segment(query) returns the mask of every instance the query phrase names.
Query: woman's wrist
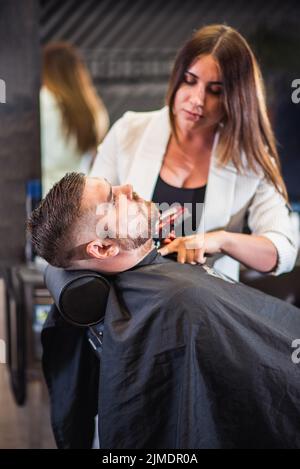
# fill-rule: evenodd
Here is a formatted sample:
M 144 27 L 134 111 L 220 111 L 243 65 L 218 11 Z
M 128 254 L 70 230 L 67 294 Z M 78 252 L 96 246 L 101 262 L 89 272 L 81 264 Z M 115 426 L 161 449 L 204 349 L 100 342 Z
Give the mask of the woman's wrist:
M 228 249 L 230 249 L 231 239 L 231 235 L 233 234 L 224 230 L 221 230 L 220 233 L 220 252 L 224 253 L 228 252 Z

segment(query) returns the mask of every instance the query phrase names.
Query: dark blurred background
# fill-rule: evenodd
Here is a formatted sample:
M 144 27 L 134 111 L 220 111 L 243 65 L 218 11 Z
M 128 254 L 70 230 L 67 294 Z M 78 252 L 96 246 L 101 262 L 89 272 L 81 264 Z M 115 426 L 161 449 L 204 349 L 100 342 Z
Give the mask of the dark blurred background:
M 213 23 L 225 23 L 236 28 L 245 35 L 256 52 L 265 77 L 270 113 L 272 115 L 283 161 L 283 170 L 291 198 L 295 202 L 300 200 L 300 157 L 298 156 L 300 147 L 300 107 L 291 102 L 291 83 L 294 78 L 300 78 L 300 1 L 234 1 L 164 0 L 99 0 L 71 1 L 40 0 L 40 36 L 42 44 L 55 40 L 66 40 L 79 47 L 87 63 L 98 90 L 108 108 L 112 124 L 127 110 L 145 111 L 159 108 L 163 104 L 169 73 L 177 50 L 190 36 L 192 31 L 203 25 Z

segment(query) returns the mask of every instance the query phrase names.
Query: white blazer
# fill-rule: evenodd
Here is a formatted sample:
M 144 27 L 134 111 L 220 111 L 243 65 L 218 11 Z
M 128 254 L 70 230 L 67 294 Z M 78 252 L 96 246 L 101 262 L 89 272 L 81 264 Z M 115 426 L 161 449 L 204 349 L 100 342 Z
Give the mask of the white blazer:
M 288 208 L 284 200 L 270 183 L 266 182 L 262 174 L 258 175 L 249 170 L 243 174 L 239 174 L 236 169 L 231 163 L 224 167 L 217 166 L 216 148 L 218 139 L 217 134 L 213 147 L 205 198 L 204 211 L 204 228 L 206 232 L 222 229 L 232 232 L 241 232 L 248 213 L 248 224 L 252 233 L 265 236 L 271 240 L 277 248 L 279 260 L 275 275 L 292 270 L 295 263 L 298 247 L 298 234 L 293 227 Z M 171 132 L 167 106 L 157 111 L 141 113 L 133 112 L 126 112 L 123 117 L 116 122 L 98 149 L 98 153 L 91 171 L 90 176 L 104 177 L 114 185 L 130 183 L 138 194 L 147 200 L 151 200 L 170 136 Z M 208 259 L 208 264 L 213 266 L 223 273 L 238 280 L 239 270 L 239 263 L 228 256 L 222 255 L 217 255 Z

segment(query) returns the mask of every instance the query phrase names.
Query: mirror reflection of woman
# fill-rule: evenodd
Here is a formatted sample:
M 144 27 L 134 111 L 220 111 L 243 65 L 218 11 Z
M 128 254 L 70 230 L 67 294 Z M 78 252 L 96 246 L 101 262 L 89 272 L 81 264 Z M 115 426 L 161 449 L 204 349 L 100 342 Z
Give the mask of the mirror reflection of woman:
M 211 25 L 199 29 L 178 53 L 170 79 L 166 107 L 158 111 L 143 113 L 128 112 L 115 124 L 99 148 L 91 175 L 105 177 L 113 184 L 130 183 L 142 197 L 151 199 L 155 202 L 204 204 L 204 214 L 198 227 L 198 233 L 188 236 L 170 237 L 161 250 L 162 255 L 176 253 L 178 262 L 202 263 L 206 261 L 233 278 L 238 279 L 239 262 L 258 271 L 279 274 L 293 269 L 297 253 L 297 237 L 291 221 L 286 188 L 281 173 L 279 159 L 272 130 L 266 109 L 263 82 L 258 64 L 250 47 L 244 38 L 233 28 L 222 25 Z M 251 234 L 242 233 L 247 220 Z
M 55 182 L 59 180 L 66 172 L 77 171 L 88 172 L 95 156 L 97 146 L 103 139 L 109 127 L 109 119 L 107 111 L 101 99 L 97 94 L 92 82 L 88 71 L 76 49 L 68 43 L 62 42 L 50 43 L 43 48 L 42 59 L 42 85 L 40 96 L 41 134 L 42 170 L 42 180 L 43 194 L 45 195 Z

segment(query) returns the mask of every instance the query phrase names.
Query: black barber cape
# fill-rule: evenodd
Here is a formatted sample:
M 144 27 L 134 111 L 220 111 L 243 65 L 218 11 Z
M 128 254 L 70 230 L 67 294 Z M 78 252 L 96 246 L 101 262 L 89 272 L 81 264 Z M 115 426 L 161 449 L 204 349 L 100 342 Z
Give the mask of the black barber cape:
M 83 335 L 71 341 L 71 347 L 67 347 L 68 333 L 61 332 L 56 352 L 51 344 L 51 337 L 46 327 L 43 333 L 44 353 L 44 368 L 51 396 L 52 420 L 58 444 L 62 447 L 74 447 L 87 444 L 85 431 L 86 419 L 95 413 L 94 391 L 99 390 L 99 424 L 100 446 L 107 449 L 124 448 L 300 448 L 300 364 L 294 359 L 292 342 L 300 337 L 300 309 L 241 284 L 219 278 L 215 272 L 198 265 L 181 264 L 161 256 L 154 250 L 134 268 L 115 276 L 109 298 L 105 320 L 103 347 L 98 388 L 97 367 Z M 65 395 L 54 390 L 64 389 Z
M 92 447 L 95 427 L 94 417 L 98 414 L 98 400 L 99 362 L 87 338 L 87 330 L 84 328 L 71 326 L 61 317 L 55 305 L 53 305 L 44 325 L 41 336 L 43 351 L 42 366 L 49 393 L 50 401 L 51 422 L 54 435 L 58 448 L 71 449 L 83 449 Z

